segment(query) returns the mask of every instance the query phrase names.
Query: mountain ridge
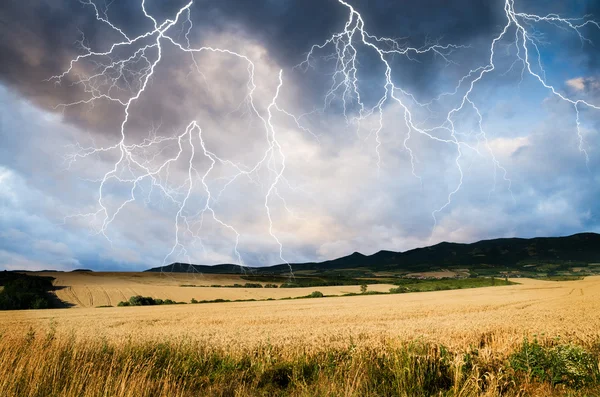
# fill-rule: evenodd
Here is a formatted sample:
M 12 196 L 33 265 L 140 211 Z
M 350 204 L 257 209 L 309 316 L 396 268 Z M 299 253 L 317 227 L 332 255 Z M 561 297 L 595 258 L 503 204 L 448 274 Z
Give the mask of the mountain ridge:
M 558 268 L 580 264 L 600 263 L 600 234 L 589 232 L 560 237 L 508 238 L 491 239 L 468 243 L 441 242 L 431 246 L 416 248 L 402 252 L 381 250 L 369 256 L 358 252 L 338 258 L 320 262 L 312 262 L 281 264 L 263 267 L 245 267 L 246 270 L 256 274 L 288 274 L 291 266 L 293 271 L 327 272 L 360 268 L 366 271 L 417 272 L 430 271 L 442 268 L 484 268 L 515 270 L 528 266 L 554 266 Z M 233 264 L 197 265 L 176 262 L 166 266 L 148 269 L 147 272 L 187 272 L 194 271 L 204 273 L 241 273 L 241 266 Z

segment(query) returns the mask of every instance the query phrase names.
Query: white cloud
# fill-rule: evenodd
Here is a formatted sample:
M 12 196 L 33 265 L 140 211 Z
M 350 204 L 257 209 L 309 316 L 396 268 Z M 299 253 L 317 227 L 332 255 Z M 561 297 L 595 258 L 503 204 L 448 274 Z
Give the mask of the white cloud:
M 573 89 L 579 91 L 583 91 L 585 88 L 585 81 L 583 77 L 577 77 L 579 78 L 574 78 L 566 81 L 566 84 Z

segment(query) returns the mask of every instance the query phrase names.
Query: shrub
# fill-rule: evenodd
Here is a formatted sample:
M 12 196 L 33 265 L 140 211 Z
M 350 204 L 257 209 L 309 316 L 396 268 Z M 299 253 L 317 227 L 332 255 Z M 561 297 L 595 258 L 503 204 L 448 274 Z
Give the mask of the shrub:
M 577 388 L 597 382 L 600 378 L 598 358 L 588 352 L 582 347 L 569 344 L 556 346 L 551 348 L 540 345 L 536 339 L 530 343 L 526 338 L 521 347 L 509 357 L 510 366 L 518 373 L 520 373 L 530 379 L 535 379 L 543 382 L 548 381 L 553 385 L 560 384 L 565 384 L 571 387 Z
M 118 306 L 145 306 L 164 305 L 168 305 L 184 303 L 185 302 L 177 302 L 170 299 L 155 299 L 151 297 L 145 297 L 138 295 L 130 297 L 128 301 L 123 302 L 119 302 Z
M 263 288 L 262 284 L 258 283 L 245 283 L 243 287 L 246 288 Z
M 195 304 L 199 302 L 194 298 L 192 298 L 190 302 L 193 304 Z
M 52 306 L 51 295 L 47 292 L 53 289 L 52 278 L 48 277 L 32 276 L 18 273 L 6 272 L 0 272 L 0 285 L 5 286 L 0 293 L 0 310 L 46 309 Z
M 362 284 L 360 287 L 361 293 L 364 294 L 366 293 L 368 288 L 367 284 Z
M 307 297 L 312 298 L 319 298 L 324 297 L 323 293 L 319 291 L 313 291 L 312 293 L 307 296 Z
M 151 297 L 144 297 L 140 295 L 136 295 L 129 298 L 129 302 L 131 306 L 140 306 L 155 305 L 157 304 L 155 300 Z

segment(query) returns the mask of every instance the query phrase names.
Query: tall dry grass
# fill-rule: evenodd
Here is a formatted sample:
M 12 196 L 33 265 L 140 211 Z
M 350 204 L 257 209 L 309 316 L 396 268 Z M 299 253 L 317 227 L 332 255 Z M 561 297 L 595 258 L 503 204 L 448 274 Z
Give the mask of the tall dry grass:
M 72 334 L 58 334 L 52 330 L 40 335 L 32 330 L 24 335 L 0 338 L 0 394 L 7 397 L 96 396 L 271 396 L 275 395 L 296 396 L 568 396 L 600 396 L 598 360 L 600 344 L 591 341 L 583 347 L 548 339 L 537 342 L 522 342 L 506 353 L 494 345 L 494 339 L 482 334 L 478 345 L 466 350 L 449 350 L 440 345 L 423 342 L 394 343 L 384 340 L 372 347 L 358 346 L 348 340 L 345 347 L 320 346 L 306 349 L 264 344 L 250 348 L 218 348 L 204 342 L 187 339 L 172 341 L 110 341 L 106 339 L 77 338 Z M 551 352 L 567 352 L 556 355 Z

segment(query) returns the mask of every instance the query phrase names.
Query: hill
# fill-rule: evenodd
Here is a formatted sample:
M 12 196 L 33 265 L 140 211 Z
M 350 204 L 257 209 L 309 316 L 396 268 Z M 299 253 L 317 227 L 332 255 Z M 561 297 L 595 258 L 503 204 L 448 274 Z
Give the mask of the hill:
M 592 233 L 582 233 L 564 237 L 541 237 L 528 239 L 518 238 L 504 238 L 488 240 L 467 244 L 443 242 L 432 246 L 410 250 L 405 252 L 380 251 L 372 255 L 366 255 L 356 252 L 350 255 L 329 261 L 290 264 L 296 274 L 309 274 L 332 275 L 339 273 L 351 277 L 377 276 L 377 273 L 389 273 L 398 275 L 451 269 L 468 271 L 471 276 L 484 275 L 507 274 L 515 276 L 549 276 L 576 273 L 587 274 L 600 272 L 600 234 Z M 222 274 L 241 273 L 241 267 L 231 264 L 223 264 L 211 266 L 174 263 L 167 266 L 149 269 L 148 272 L 195 272 L 213 274 Z M 245 271 L 255 275 L 284 275 L 289 273 L 288 263 L 265 267 L 245 268 Z

